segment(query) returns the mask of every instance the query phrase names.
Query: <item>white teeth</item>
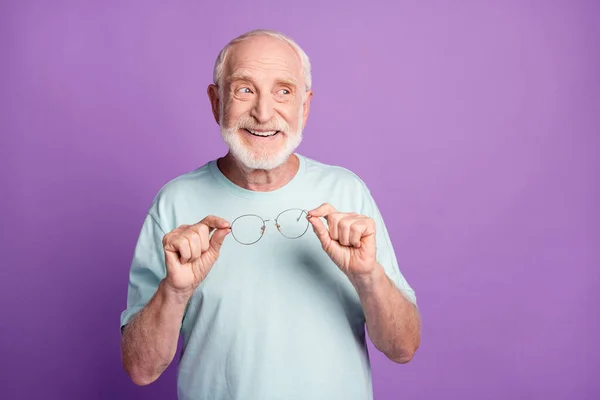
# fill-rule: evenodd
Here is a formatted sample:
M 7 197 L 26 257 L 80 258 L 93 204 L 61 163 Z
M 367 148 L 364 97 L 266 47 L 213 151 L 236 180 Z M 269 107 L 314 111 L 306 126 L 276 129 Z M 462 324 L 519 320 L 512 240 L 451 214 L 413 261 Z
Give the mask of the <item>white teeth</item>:
M 276 131 L 269 131 L 261 132 L 253 131 L 248 129 L 249 132 L 255 135 L 262 136 L 271 136 L 278 132 Z

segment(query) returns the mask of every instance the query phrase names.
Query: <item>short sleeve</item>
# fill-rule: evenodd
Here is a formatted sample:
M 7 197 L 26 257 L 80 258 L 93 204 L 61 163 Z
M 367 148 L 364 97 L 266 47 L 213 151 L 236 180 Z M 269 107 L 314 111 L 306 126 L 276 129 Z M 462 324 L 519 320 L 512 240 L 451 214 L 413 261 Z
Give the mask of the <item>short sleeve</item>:
M 148 213 L 142 226 L 134 252 L 133 258 L 130 269 L 127 296 L 127 305 L 126 310 L 122 311 L 120 319 L 121 329 L 131 321 L 132 317 L 146 305 L 156 292 L 160 283 L 166 275 L 166 271 L 162 240 L 165 234 L 152 214 Z
M 417 304 L 416 294 L 403 275 L 399 268 L 395 252 L 389 236 L 387 228 L 378 207 L 369 190 L 363 183 L 364 193 L 365 198 L 363 214 L 373 219 L 376 225 L 377 261 L 384 269 L 386 273 L 408 300 L 416 306 Z

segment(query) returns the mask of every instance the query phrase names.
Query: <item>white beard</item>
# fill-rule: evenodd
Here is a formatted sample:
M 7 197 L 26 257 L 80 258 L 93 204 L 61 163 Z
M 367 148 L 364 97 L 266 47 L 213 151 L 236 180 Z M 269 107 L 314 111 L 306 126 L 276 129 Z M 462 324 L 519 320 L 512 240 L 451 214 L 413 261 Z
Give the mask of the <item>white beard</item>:
M 297 132 L 291 132 L 283 129 L 275 129 L 285 131 L 286 133 L 279 132 L 278 135 L 286 134 L 284 146 L 273 155 L 265 149 L 253 150 L 247 147 L 243 140 L 238 132 L 239 128 L 237 124 L 230 128 L 225 128 L 222 120 L 223 112 L 221 112 L 221 119 L 220 123 L 221 129 L 221 135 L 234 158 L 245 167 L 252 170 L 271 170 L 285 163 L 290 156 L 295 151 L 302 141 L 303 136 L 302 127 L 303 118 L 301 109 L 299 115 Z

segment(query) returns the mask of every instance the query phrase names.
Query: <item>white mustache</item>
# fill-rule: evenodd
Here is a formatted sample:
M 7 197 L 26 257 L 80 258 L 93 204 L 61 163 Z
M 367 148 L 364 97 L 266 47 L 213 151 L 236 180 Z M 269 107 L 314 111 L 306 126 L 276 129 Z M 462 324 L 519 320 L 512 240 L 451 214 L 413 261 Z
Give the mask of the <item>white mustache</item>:
M 278 119 L 270 121 L 269 123 L 262 125 L 256 124 L 254 120 L 250 118 L 242 118 L 235 123 L 234 128 L 239 129 L 246 129 L 254 131 L 272 131 L 289 132 L 289 126 L 283 121 Z

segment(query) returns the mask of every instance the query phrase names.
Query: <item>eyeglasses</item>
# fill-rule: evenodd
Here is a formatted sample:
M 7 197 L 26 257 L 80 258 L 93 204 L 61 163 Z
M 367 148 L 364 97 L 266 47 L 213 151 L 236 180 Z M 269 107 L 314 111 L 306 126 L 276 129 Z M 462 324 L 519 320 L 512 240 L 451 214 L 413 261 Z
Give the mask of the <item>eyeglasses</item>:
M 231 224 L 231 231 L 232 235 L 236 241 L 243 245 L 251 245 L 259 241 L 262 237 L 266 228 L 266 222 L 272 221 L 266 218 L 266 220 L 255 214 L 246 214 L 236 218 Z M 275 225 L 280 233 L 285 237 L 289 239 L 298 239 L 307 232 L 309 225 L 308 219 L 302 216 L 309 215 L 307 210 L 293 208 L 283 211 L 274 219 Z

